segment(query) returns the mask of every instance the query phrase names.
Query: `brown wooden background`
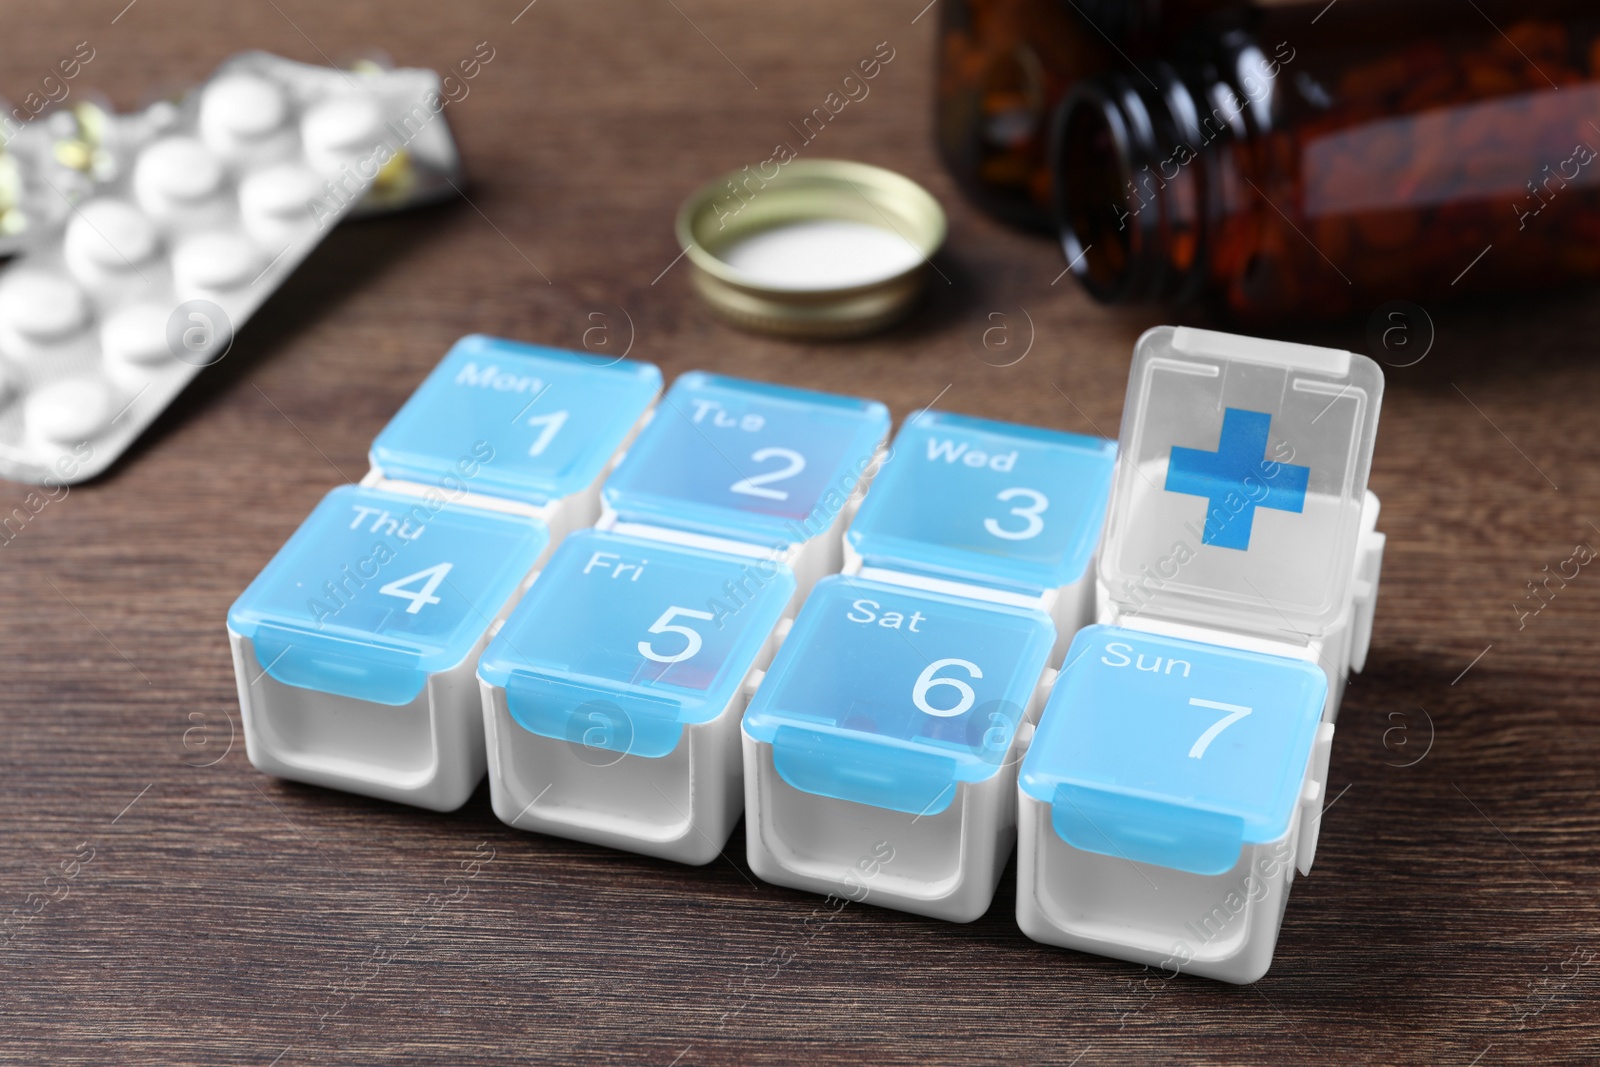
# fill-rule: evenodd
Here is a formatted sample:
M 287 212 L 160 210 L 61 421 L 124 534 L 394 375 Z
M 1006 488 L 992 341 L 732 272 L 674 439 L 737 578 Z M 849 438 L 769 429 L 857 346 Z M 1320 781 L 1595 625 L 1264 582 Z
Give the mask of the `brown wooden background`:
M 197 82 L 231 52 L 255 47 L 314 62 L 377 46 L 402 63 L 448 68 L 487 40 L 496 56 L 447 115 L 469 162 L 471 200 L 336 232 L 121 464 L 45 508 L 0 554 L 0 912 L 33 908 L 47 873 L 75 854 L 94 856 L 0 952 L 0 1062 L 246 1064 L 477 1062 L 776 1063 L 1592 1063 L 1600 1061 L 1599 712 L 1600 573 L 1588 567 L 1520 630 L 1514 604 L 1581 542 L 1600 545 L 1600 293 L 1549 291 L 1483 306 L 1431 308 L 1440 336 L 1423 363 L 1391 372 L 1373 479 L 1390 539 L 1370 664 L 1345 699 L 1316 871 L 1296 884 L 1271 974 L 1254 988 L 1155 979 L 1124 964 L 1033 945 L 1014 928 L 1011 876 L 984 920 L 962 927 L 853 904 L 814 933 L 818 898 L 751 882 L 738 833 L 725 860 L 696 870 L 503 828 L 481 791 L 463 811 L 444 817 L 265 778 L 245 761 L 223 624 L 227 606 L 327 488 L 364 472 L 366 444 L 456 337 L 471 330 L 574 346 L 598 309 L 667 375 L 700 368 L 883 398 L 900 417 L 942 391 L 949 409 L 1115 436 L 1132 342 L 1157 314 L 1095 307 L 1067 279 L 1052 245 L 1003 230 L 961 203 L 930 146 L 935 16 L 920 0 L 767 4 L 721 0 L 381 2 L 104 0 L 74 5 L 16 1 L 0 16 L 0 93 L 19 99 L 83 39 L 97 55 L 74 84 L 130 109 L 156 87 Z M 883 40 L 896 54 L 867 97 L 832 123 L 811 151 L 885 164 L 925 182 L 950 209 L 952 231 L 928 305 L 903 329 L 869 342 L 824 347 L 750 337 L 717 324 L 691 294 L 670 228 L 680 198 L 716 173 L 758 160 Z M 1033 347 L 1014 367 L 987 364 L 981 331 L 1002 321 Z M 1307 339 L 1366 349 L 1363 322 L 1303 334 Z M 22 503 L 26 487 L 0 482 L 0 512 Z M 460 881 L 475 851 L 494 858 Z

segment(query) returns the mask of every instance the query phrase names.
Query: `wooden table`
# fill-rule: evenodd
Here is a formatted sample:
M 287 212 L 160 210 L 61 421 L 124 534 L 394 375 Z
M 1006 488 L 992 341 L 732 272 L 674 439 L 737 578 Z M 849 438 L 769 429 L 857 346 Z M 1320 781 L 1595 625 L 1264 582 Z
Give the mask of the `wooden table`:
M 938 396 L 948 409 L 1115 436 L 1133 340 L 1158 314 L 1096 307 L 1067 280 L 1052 244 L 1006 231 L 962 202 L 933 154 L 930 117 L 935 16 L 917 0 L 761 5 L 720 0 L 397 3 L 280 0 L 222 5 L 117 0 L 92 5 L 36 4 L 9 13 L 0 43 L 0 92 L 20 99 L 81 40 L 96 50 L 73 91 L 101 90 L 125 110 L 159 87 L 196 83 L 230 53 L 255 47 L 314 62 L 377 46 L 402 63 L 448 69 L 487 41 L 495 57 L 446 113 L 470 166 L 469 201 L 338 230 L 121 464 L 46 505 L 0 552 L 0 907 L 40 911 L 0 953 L 0 1062 L 214 1064 L 559 1062 L 699 1063 L 1593 1063 L 1600 1059 L 1600 944 L 1597 666 L 1600 576 L 1585 568 L 1533 616 L 1527 584 L 1599 538 L 1599 305 L 1591 290 L 1432 310 L 1440 336 L 1421 364 L 1391 371 L 1373 478 L 1390 541 L 1370 661 L 1344 700 L 1316 871 L 1296 884 L 1271 974 L 1251 988 L 1180 979 L 1031 943 L 1015 928 L 1010 874 L 986 918 L 962 927 L 853 904 L 819 925 L 819 898 L 758 883 L 745 867 L 741 829 L 723 859 L 696 870 L 504 828 L 481 790 L 462 812 L 441 816 L 265 778 L 246 762 L 223 623 L 229 604 L 329 486 L 362 475 L 369 441 L 456 337 L 472 330 L 571 347 L 599 319 L 670 377 L 694 367 L 884 399 L 898 417 Z M 926 307 L 902 329 L 859 344 L 799 344 L 738 333 L 716 322 L 693 295 L 670 226 L 681 197 L 716 173 L 763 159 L 881 41 L 895 51 L 883 74 L 806 151 L 884 164 L 924 182 L 949 208 L 952 232 Z M 999 325 L 1028 355 L 1005 368 L 981 339 Z M 1305 336 L 1364 350 L 1361 322 Z M 78 873 L 45 899 L 44 877 L 65 862 Z M 27 487 L 0 483 L 0 512 L 23 504 Z

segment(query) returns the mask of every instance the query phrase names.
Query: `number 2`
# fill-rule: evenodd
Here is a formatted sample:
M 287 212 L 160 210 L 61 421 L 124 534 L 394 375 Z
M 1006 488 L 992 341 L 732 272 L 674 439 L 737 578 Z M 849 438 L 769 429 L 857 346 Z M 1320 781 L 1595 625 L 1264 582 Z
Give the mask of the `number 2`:
M 1252 713 L 1253 708 L 1228 703 L 1197 698 L 1190 698 L 1188 703 L 1193 706 L 1228 712 L 1225 716 L 1210 727 L 1195 741 L 1188 753 L 1191 758 L 1202 758 L 1210 744 L 1229 726 Z
M 672 633 L 682 635 L 686 641 L 686 647 L 678 653 L 666 655 L 656 651 L 650 642 L 640 640 L 636 646 L 641 655 L 655 662 L 666 664 L 676 663 L 690 658 L 701 650 L 703 643 L 702 635 L 690 627 L 672 624 L 671 620 L 676 616 L 709 621 L 715 616 L 711 613 L 671 605 L 649 628 L 648 632 L 653 634 Z
M 1044 523 L 1040 516 L 1049 507 L 1049 501 L 1044 494 L 1030 488 L 1014 487 L 1003 490 L 997 495 L 997 499 L 1004 502 L 1020 497 L 1030 498 L 1031 502 L 1024 506 L 1013 507 L 1009 513 L 1025 520 L 1025 526 L 1019 530 L 1004 529 L 994 518 L 985 518 L 983 527 L 990 534 L 1001 539 L 1019 541 L 1036 537 L 1043 529 Z
M 417 615 L 425 605 L 441 603 L 441 599 L 433 593 L 453 568 L 453 563 L 445 562 L 397 579 L 386 584 L 380 588 L 379 593 L 411 601 L 405 612 Z M 409 584 L 426 578 L 420 589 L 412 590 L 404 588 Z
M 529 457 L 536 457 L 542 454 L 568 419 L 569 413 L 566 409 L 551 413 L 532 416 L 527 421 L 527 425 L 543 427 L 528 450 Z
M 750 459 L 758 463 L 773 459 L 781 459 L 787 461 L 787 466 L 739 480 L 729 487 L 731 492 L 738 493 L 776 500 L 788 500 L 788 491 L 766 488 L 769 483 L 794 477 L 803 471 L 806 465 L 803 455 L 793 450 L 779 447 L 767 447 L 755 451 Z

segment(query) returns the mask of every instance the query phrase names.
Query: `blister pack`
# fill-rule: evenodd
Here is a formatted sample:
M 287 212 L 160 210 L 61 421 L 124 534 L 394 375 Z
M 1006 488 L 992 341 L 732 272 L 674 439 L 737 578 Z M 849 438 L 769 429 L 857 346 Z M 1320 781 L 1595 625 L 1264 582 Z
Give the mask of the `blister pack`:
M 130 116 L 112 116 L 89 104 L 61 111 L 23 129 L 7 145 L 9 183 L 26 225 L 13 238 L 21 253 L 0 272 L 0 475 L 21 481 L 70 483 L 91 477 L 111 464 L 198 371 L 226 354 L 235 333 L 331 228 L 347 216 L 397 210 L 450 194 L 460 162 L 443 116 L 436 74 L 423 70 L 349 72 L 301 64 L 263 53 L 244 53 L 225 62 L 209 81 L 178 103 L 163 102 Z

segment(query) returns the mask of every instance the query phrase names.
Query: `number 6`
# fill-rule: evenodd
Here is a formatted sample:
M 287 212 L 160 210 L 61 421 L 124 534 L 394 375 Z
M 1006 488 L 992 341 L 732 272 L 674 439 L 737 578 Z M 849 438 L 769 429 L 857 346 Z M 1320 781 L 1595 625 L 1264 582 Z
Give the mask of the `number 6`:
M 924 713 L 937 717 L 953 717 L 961 715 L 971 708 L 975 701 L 975 692 L 967 682 L 952 678 L 934 678 L 936 672 L 946 667 L 961 667 L 974 679 L 981 679 L 983 674 L 980 668 L 970 661 L 954 658 L 944 658 L 930 663 L 918 677 L 912 691 L 912 699 L 915 706 Z M 961 695 L 954 707 L 947 709 L 936 709 L 928 702 L 927 693 L 936 686 L 951 686 Z

